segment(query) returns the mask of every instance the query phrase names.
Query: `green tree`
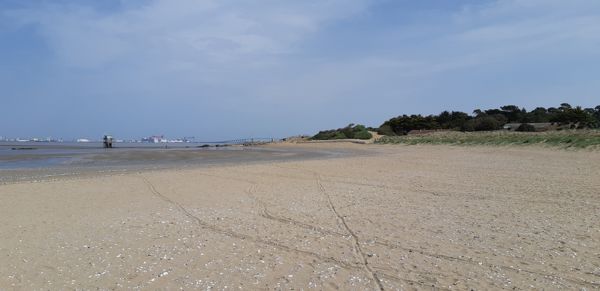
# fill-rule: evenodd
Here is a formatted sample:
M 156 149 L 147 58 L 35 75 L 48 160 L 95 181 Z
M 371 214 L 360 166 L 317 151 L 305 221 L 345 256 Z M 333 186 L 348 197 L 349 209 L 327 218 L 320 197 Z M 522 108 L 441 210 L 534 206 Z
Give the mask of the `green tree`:
M 438 115 L 435 119 L 441 128 L 446 129 L 457 129 L 461 128 L 464 123 L 468 121 L 471 117 L 467 113 L 456 111 L 449 112 L 445 111 Z
M 548 122 L 550 117 L 548 111 L 543 107 L 537 107 L 532 111 L 527 114 L 527 120 L 528 122 L 539 123 Z
M 507 119 L 508 122 L 521 122 L 524 117 L 525 113 L 526 115 L 526 111 L 525 109 L 521 110 L 518 106 L 514 105 L 505 105 L 507 106 L 503 106 L 500 108 L 502 112 L 500 114 L 504 115 Z
M 564 102 L 557 111 L 553 112 L 550 118 L 550 121 L 558 123 L 564 125 L 570 124 L 578 128 L 591 128 L 596 127 L 597 120 L 592 113 L 583 109 L 579 106 L 574 108 Z
M 390 128 L 395 134 L 400 135 L 405 135 L 409 132 L 413 130 L 424 130 L 439 129 L 440 127 L 436 120 L 436 117 L 432 116 L 411 115 L 411 116 L 406 115 L 402 115 L 391 119 L 385 122 L 380 128 L 385 126 Z

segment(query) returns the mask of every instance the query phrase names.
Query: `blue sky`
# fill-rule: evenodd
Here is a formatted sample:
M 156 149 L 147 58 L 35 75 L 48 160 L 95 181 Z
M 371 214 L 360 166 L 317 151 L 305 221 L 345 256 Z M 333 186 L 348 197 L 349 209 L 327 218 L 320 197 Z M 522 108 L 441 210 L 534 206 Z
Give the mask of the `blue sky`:
M 377 126 L 390 117 L 406 113 L 438 113 L 445 109 L 467 111 L 514 104 L 531 109 L 537 106 L 555 106 L 563 102 L 590 107 L 600 105 L 600 0 L 507 0 L 503 1 L 383 0 L 92 0 L 1 0 L 0 5 L 0 136 L 25 137 L 98 137 L 105 133 L 128 138 L 162 133 L 171 137 L 190 136 L 213 140 L 243 137 L 281 137 L 298 134 L 311 134 L 320 129 L 341 127 L 351 122 Z

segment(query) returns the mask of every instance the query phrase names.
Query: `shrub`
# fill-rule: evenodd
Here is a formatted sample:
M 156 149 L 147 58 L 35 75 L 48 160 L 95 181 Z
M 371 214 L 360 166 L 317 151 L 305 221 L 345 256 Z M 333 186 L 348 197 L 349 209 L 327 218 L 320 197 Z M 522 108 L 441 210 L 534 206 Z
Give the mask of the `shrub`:
M 522 123 L 516 130 L 516 131 L 523 132 L 535 132 L 536 130 L 535 126 L 532 125 L 527 123 Z
M 390 125 L 385 124 L 378 128 L 377 133 L 381 135 L 390 136 L 395 136 L 396 134 L 393 130 Z
M 489 131 L 498 130 L 502 128 L 503 124 L 498 119 L 499 116 L 490 116 L 484 115 L 468 121 L 464 123 L 461 127 L 461 131 Z
M 461 127 L 461 131 L 466 132 L 470 132 L 475 131 L 475 122 L 476 122 L 475 118 L 464 123 Z
M 370 139 L 372 138 L 372 134 L 369 132 L 365 130 L 363 131 L 356 132 L 354 135 L 354 138 L 359 139 Z
M 345 127 L 333 130 L 329 130 L 321 131 L 311 138 L 317 140 L 347 139 L 368 139 L 372 138 L 372 134 L 368 132 L 367 128 L 362 125 L 357 125 L 351 124 Z
M 487 117 L 477 118 L 475 124 L 475 131 L 488 131 L 497 130 L 501 128 L 503 124 L 496 118 L 495 117 L 485 116 Z

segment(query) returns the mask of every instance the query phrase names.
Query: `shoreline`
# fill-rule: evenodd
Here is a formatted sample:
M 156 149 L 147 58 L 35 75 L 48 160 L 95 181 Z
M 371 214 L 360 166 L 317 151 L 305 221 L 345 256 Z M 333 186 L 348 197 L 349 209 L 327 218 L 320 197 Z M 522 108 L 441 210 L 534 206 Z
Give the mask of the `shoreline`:
M 0 168 L 0 185 L 31 182 L 38 182 L 71 178 L 116 175 L 139 172 L 169 170 L 174 169 L 199 169 L 223 166 L 245 165 L 277 162 L 340 158 L 346 156 L 370 155 L 369 149 L 363 149 L 354 145 L 336 145 L 332 147 L 324 146 L 319 147 L 283 144 L 274 144 L 259 146 L 249 146 L 223 150 L 189 149 L 156 149 L 137 151 L 132 150 L 124 151 L 107 151 L 103 153 L 91 155 L 87 157 L 90 161 L 84 164 L 68 164 L 28 168 Z M 71 156 L 64 159 L 73 159 Z M 43 159 L 48 157 L 39 157 Z
M 539 151 L 546 152 L 600 153 L 596 148 L 567 148 L 537 144 L 522 145 L 508 144 L 441 144 L 419 143 L 412 144 L 400 143 L 371 143 L 365 144 L 348 141 L 330 141 L 279 143 L 256 146 L 247 146 L 234 149 L 244 155 L 249 156 L 254 152 L 267 152 L 273 154 L 283 154 L 279 157 L 273 156 L 260 159 L 241 160 L 236 158 L 220 157 L 213 161 L 189 160 L 181 161 L 161 160 L 160 155 L 182 151 L 192 154 L 197 153 L 218 153 L 219 150 L 193 149 L 142 149 L 151 156 L 158 154 L 159 158 L 154 160 L 137 160 L 138 163 L 127 164 L 127 160 L 121 164 L 96 164 L 92 163 L 77 166 L 66 165 L 32 168 L 0 169 L 0 186 L 19 183 L 33 183 L 83 178 L 90 178 L 133 173 L 181 170 L 208 169 L 212 168 L 251 165 L 333 159 L 353 157 L 365 157 L 381 155 L 390 150 L 399 150 L 412 147 L 425 149 L 438 147 L 460 150 L 475 149 L 481 151 L 490 152 L 496 150 L 534 153 Z M 118 156 L 110 156 L 110 151 L 106 159 L 117 160 Z

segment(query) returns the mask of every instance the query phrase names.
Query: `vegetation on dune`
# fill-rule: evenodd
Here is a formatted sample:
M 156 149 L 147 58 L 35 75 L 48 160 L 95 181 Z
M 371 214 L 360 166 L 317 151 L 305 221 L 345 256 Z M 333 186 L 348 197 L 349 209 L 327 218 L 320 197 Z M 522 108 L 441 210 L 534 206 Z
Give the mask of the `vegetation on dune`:
M 389 144 L 404 144 L 408 145 L 425 144 L 477 145 L 545 145 L 566 148 L 600 148 L 600 131 L 596 130 L 565 130 L 561 131 L 535 132 L 511 132 L 505 131 L 479 132 L 475 133 L 471 132 L 438 132 L 421 135 L 391 136 L 382 137 L 376 143 Z
M 437 115 L 401 115 L 387 120 L 377 128 L 373 128 L 352 124 L 340 129 L 322 131 L 311 138 L 315 140 L 350 139 L 371 139 L 370 130 L 384 136 L 378 143 L 424 144 L 490 144 L 494 145 L 513 144 L 543 144 L 577 148 L 598 147 L 600 143 L 600 131 L 591 130 L 600 127 L 600 105 L 593 108 L 574 107 L 566 102 L 557 107 L 548 108 L 538 107 L 531 111 L 512 105 L 503 106 L 499 108 L 483 110 L 477 109 L 471 114 L 458 111 L 444 111 Z M 415 131 L 419 134 L 411 134 Z
M 463 112 L 455 111 L 445 111 L 437 115 L 421 116 L 423 115 L 403 115 L 392 118 L 381 125 L 378 130 L 379 134 L 390 136 L 395 135 L 405 135 L 414 130 L 457 130 L 470 132 L 471 131 L 489 131 L 502 129 L 505 124 L 510 123 L 526 124 L 533 123 L 553 123 L 558 129 L 574 129 L 597 128 L 600 124 L 600 106 L 593 108 L 572 107 L 570 104 L 564 103 L 557 107 L 545 108 L 539 107 L 531 111 L 512 105 L 503 106 L 498 109 L 494 109 L 482 110 L 478 109 L 474 110 L 472 115 Z
M 365 126 L 359 124 L 357 125 L 351 124 L 343 128 L 328 130 L 321 131 L 310 139 L 317 140 L 324 140 L 347 139 L 371 139 L 372 135 Z

